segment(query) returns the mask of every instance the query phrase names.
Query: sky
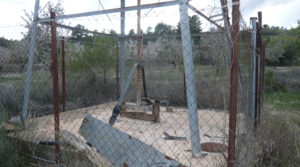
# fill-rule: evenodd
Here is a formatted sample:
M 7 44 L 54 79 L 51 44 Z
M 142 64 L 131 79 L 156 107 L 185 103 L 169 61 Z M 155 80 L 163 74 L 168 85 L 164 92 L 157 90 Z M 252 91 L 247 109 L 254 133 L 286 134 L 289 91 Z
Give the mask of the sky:
M 278 26 L 287 28 L 296 27 L 297 25 L 297 20 L 300 20 L 300 0 L 241 0 L 241 7 L 240 9 L 244 20 L 247 25 L 243 26 L 249 26 L 249 17 L 256 17 L 258 11 L 263 11 L 263 24 L 267 24 L 271 26 Z M 25 11 L 32 13 L 33 12 L 35 0 L 0 0 L 0 4 L 1 8 L 0 13 L 0 37 L 4 37 L 8 39 L 22 39 L 22 33 L 27 31 L 24 27 L 25 22 L 21 19 L 24 15 Z M 119 13 L 114 14 L 73 19 L 63 20 L 63 24 L 74 26 L 78 24 L 84 25 L 87 29 L 101 31 L 109 31 L 111 28 L 118 32 L 120 31 L 120 24 Z M 171 25 L 176 26 L 179 20 L 179 10 L 177 5 L 172 7 L 168 7 L 155 9 L 142 10 L 142 18 L 141 23 L 143 31 L 146 31 L 149 26 L 153 28 L 158 23 L 163 22 Z M 61 0 L 64 10 L 64 14 L 69 14 L 92 11 L 101 10 L 103 9 L 98 0 Z M 219 0 L 191 0 L 190 3 L 191 4 L 204 13 L 209 16 L 216 14 L 221 13 Z M 131 29 L 136 29 L 136 12 L 128 12 L 126 15 L 126 22 L 125 31 L 127 32 Z M 100 1 L 105 9 L 114 8 L 118 8 L 120 5 L 120 0 L 100 0 Z M 203 30 L 207 30 L 214 26 L 207 22 L 202 18 L 201 18 Z M 40 0 L 40 7 L 43 8 L 49 1 L 55 5 L 59 0 Z M 142 4 L 169 1 L 167 0 L 141 0 Z M 136 5 L 136 0 L 126 0 L 126 6 Z M 193 15 L 196 14 L 189 10 L 189 15 Z

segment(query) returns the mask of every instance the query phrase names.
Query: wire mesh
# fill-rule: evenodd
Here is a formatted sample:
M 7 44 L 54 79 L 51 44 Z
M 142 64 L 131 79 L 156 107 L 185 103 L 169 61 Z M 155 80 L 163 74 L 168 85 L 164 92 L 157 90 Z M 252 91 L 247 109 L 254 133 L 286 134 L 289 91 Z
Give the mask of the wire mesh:
M 203 166 L 213 167 L 226 166 L 229 124 L 228 104 L 229 100 L 231 57 L 226 33 L 214 28 L 207 32 L 203 32 L 200 18 L 194 14 L 189 16 L 182 5 L 180 12 L 177 5 L 175 10 L 154 9 L 143 10 L 141 14 L 142 34 L 136 34 L 136 11 L 126 13 L 126 22 L 132 30 L 125 34 L 125 69 L 120 69 L 120 29 L 114 27 L 119 27 L 120 18 L 119 14 L 112 14 L 57 20 L 57 42 L 59 99 L 59 141 L 55 140 L 53 108 L 53 75 L 55 71 L 51 57 L 51 36 L 49 23 L 37 23 L 37 31 L 28 110 L 29 115 L 23 130 L 7 133 L 10 137 L 33 144 L 29 150 L 34 150 L 34 154 L 26 155 L 31 160 L 25 159 L 22 163 L 27 165 L 31 163 L 41 164 L 58 163 L 63 166 Z M 1 90 L 1 109 L 7 113 L 12 123 L 15 118 L 22 128 L 18 117 L 22 109 L 23 101 L 23 88 L 31 30 L 22 39 L 6 44 L 6 41 L 1 42 L 0 78 Z M 251 49 L 249 31 L 240 33 L 240 49 L 238 119 L 238 145 L 243 142 L 242 137 L 248 129 L 247 115 L 250 89 L 251 72 Z M 45 17 L 49 9 L 56 9 L 57 16 L 64 15 L 59 6 L 49 6 L 40 11 Z M 54 158 L 58 151 L 51 147 L 59 142 L 60 148 L 60 158 L 59 162 Z M 221 11 L 219 7 L 212 7 L 208 15 L 214 15 Z M 171 22 L 172 26 L 162 21 L 173 14 Z M 245 154 L 243 148 L 238 147 L 239 159 Z M 125 80 L 120 82 L 120 70 L 124 70 Z M 137 92 L 141 92 L 141 104 L 137 104 Z M 141 69 L 141 75 L 130 75 L 132 68 L 135 73 Z M 116 122 L 110 125 L 111 116 L 116 116 Z M 138 46 L 141 50 L 141 58 L 137 57 Z M 105 10 L 105 6 L 100 2 L 99 10 Z M 143 26 L 149 23 L 157 26 L 153 27 Z M 141 47 L 138 44 L 138 39 L 142 39 Z M 73 28 L 66 28 L 58 25 L 65 25 Z M 62 83 L 64 73 L 65 84 Z M 64 112 L 62 103 L 66 107 Z M 120 101 L 122 94 L 124 100 Z M 140 89 L 136 84 L 141 84 Z M 210 25 L 206 23 L 204 27 Z M 111 28 L 102 28 L 106 26 Z

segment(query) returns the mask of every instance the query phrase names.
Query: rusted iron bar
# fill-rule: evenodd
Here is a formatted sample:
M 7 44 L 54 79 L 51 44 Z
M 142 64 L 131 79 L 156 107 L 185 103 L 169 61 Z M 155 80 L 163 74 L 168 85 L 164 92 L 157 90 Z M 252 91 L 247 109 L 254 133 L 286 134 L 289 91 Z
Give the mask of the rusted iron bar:
M 258 13 L 258 22 L 260 26 L 261 28 L 262 26 L 262 12 L 260 10 Z
M 256 22 L 257 34 L 257 40 L 256 45 L 257 43 L 256 49 L 257 47 L 257 52 L 256 67 L 256 105 L 255 103 L 256 109 L 254 122 L 254 126 L 255 130 L 256 130 L 258 122 L 260 110 L 260 104 L 261 88 L 260 90 L 261 84 L 261 79 L 260 81 L 261 75 L 261 52 L 260 54 L 261 48 L 261 28 L 259 24 L 257 23 Z
M 262 34 L 263 29 L 262 20 L 262 11 L 258 12 L 258 20 L 260 32 L 259 35 L 259 41 L 260 39 L 259 45 L 260 43 L 259 47 L 260 63 L 260 79 L 259 77 L 260 83 L 260 96 L 259 100 L 260 104 L 258 112 L 257 122 L 259 125 L 261 115 L 261 111 L 263 106 L 264 90 L 264 73 L 265 63 L 264 46 Z
M 59 111 L 58 92 L 58 72 L 57 53 L 57 47 L 56 30 L 55 13 L 53 12 L 50 13 L 51 23 L 51 52 L 52 64 L 53 84 L 53 100 L 54 116 L 54 120 L 55 140 L 55 160 L 57 165 L 61 164 L 60 163 L 60 154 L 59 135 L 59 130 L 60 132 L 59 125 Z
M 62 70 L 61 68 L 62 72 L 61 70 L 62 74 L 62 110 L 63 112 L 67 111 L 65 109 L 65 97 L 66 93 L 65 88 L 65 37 L 62 37 L 61 43 L 62 55 Z
M 138 10 L 137 11 L 137 62 L 141 62 L 142 56 L 141 48 L 142 46 L 141 31 L 141 27 L 140 23 L 141 19 L 141 13 L 140 9 Z M 138 66 L 136 76 L 136 85 L 137 101 L 137 105 L 140 105 L 141 103 L 141 86 L 142 82 L 141 77 L 141 66 Z M 137 0 L 137 6 L 140 6 L 141 4 L 141 0 Z
M 235 167 L 236 162 L 236 158 L 235 154 L 236 150 L 235 143 L 236 145 L 236 124 L 237 106 L 237 102 L 238 80 L 238 65 L 239 45 L 239 41 L 240 15 L 239 4 L 239 0 L 233 0 L 232 11 L 232 43 L 231 72 L 231 78 L 230 93 L 229 116 L 229 134 L 228 153 L 227 166 L 230 167 Z
M 212 20 L 203 13 L 196 8 L 189 4 L 188 3 L 188 7 L 196 13 L 203 17 L 204 18 L 208 21 L 216 26 L 221 30 L 224 32 L 226 32 L 226 29 L 221 26 L 214 21 Z
M 264 84 L 265 80 L 265 46 L 264 42 L 262 42 L 262 46 L 261 55 L 262 55 L 261 60 L 262 61 L 261 66 L 262 66 L 261 69 L 261 74 L 262 72 L 261 78 L 262 76 L 261 81 L 261 108 L 263 111 L 264 98 L 265 82 Z M 260 123 L 261 116 L 261 112 L 260 110 L 259 116 L 258 123 Z

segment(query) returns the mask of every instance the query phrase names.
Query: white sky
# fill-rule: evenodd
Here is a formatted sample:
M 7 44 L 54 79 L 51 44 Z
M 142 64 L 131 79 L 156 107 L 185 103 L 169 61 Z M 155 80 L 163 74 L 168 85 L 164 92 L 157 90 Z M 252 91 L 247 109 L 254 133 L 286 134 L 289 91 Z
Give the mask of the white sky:
M 241 8 L 242 16 L 248 25 L 250 16 L 257 16 L 257 11 L 263 11 L 263 24 L 267 24 L 277 26 L 289 28 L 297 26 L 297 20 L 300 20 L 300 0 L 241 0 Z M 18 39 L 22 38 L 21 32 L 27 31 L 23 28 L 24 22 L 20 16 L 24 16 L 24 11 L 33 12 L 35 0 L 0 0 L 0 4 L 1 8 L 0 13 L 0 37 L 4 37 L 10 39 Z M 162 22 L 176 26 L 179 20 L 178 6 L 172 6 L 174 7 L 161 8 L 150 10 L 143 10 L 141 15 L 143 20 L 141 22 L 143 31 L 145 32 L 148 26 L 154 27 L 157 23 Z M 118 13 L 109 15 L 110 20 L 106 15 L 74 19 L 64 20 L 64 24 L 73 26 L 80 24 L 91 30 L 103 31 L 104 30 L 113 29 L 119 32 L 120 22 Z M 68 14 L 98 10 L 102 10 L 98 0 L 63 0 L 62 3 L 66 14 Z M 192 0 L 190 3 L 208 15 L 212 15 L 212 8 L 216 6 L 219 7 L 220 0 Z M 136 12 L 128 12 L 126 15 L 126 32 L 133 28 L 136 29 Z M 106 9 L 120 7 L 120 0 L 100 0 L 105 8 Z M 141 0 L 143 4 L 157 2 L 168 1 L 166 0 Z M 206 30 L 213 26 L 206 22 L 201 18 L 203 24 L 202 27 Z M 136 5 L 136 0 L 127 0 L 126 6 Z M 44 7 L 49 0 L 40 0 L 40 7 Z M 219 13 L 221 12 L 219 8 L 214 8 L 213 13 Z M 49 1 L 55 4 L 59 0 L 51 0 Z M 196 14 L 189 10 L 189 15 Z

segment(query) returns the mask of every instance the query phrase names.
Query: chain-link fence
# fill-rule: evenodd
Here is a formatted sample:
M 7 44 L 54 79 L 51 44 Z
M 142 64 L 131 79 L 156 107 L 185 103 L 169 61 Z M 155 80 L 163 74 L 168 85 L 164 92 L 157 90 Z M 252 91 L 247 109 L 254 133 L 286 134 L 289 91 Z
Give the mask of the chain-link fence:
M 11 140 L 15 140 L 22 143 L 22 159 L 20 163 L 27 166 L 54 164 L 62 166 L 169 166 L 205 166 L 214 167 L 227 165 L 228 149 L 228 142 L 235 139 L 229 138 L 229 111 L 232 59 L 232 40 L 227 28 L 212 29 L 208 32 L 201 32 L 201 23 L 197 15 L 200 11 L 183 1 L 169 1 L 110 10 L 100 10 L 92 14 L 64 15 L 61 10 L 53 11 L 50 18 L 36 19 L 29 31 L 23 39 L 9 44 L 1 43 L 1 73 L 0 77 L 1 91 L 1 109 L 9 120 L 1 124 L 7 131 L 6 136 Z M 237 130 L 237 161 L 241 163 L 246 150 L 240 145 L 251 138 L 249 125 L 253 125 L 249 112 L 251 101 L 252 61 L 251 32 L 245 29 L 239 33 L 238 97 Z M 89 24 L 103 22 L 111 24 L 120 23 L 120 31 L 116 32 L 113 26 L 110 32 L 89 31 Z M 169 26 L 158 19 L 169 17 L 162 7 L 175 5 L 177 7 L 173 17 L 177 19 L 178 26 Z M 137 32 L 130 31 L 128 35 L 124 33 L 124 26 L 127 21 L 137 23 Z M 157 24 L 154 30 L 142 31 L 140 27 L 144 20 Z M 192 9 L 197 14 L 188 16 L 188 8 Z M 218 24 L 209 18 L 213 24 Z M 27 149 L 31 153 L 24 153 Z

